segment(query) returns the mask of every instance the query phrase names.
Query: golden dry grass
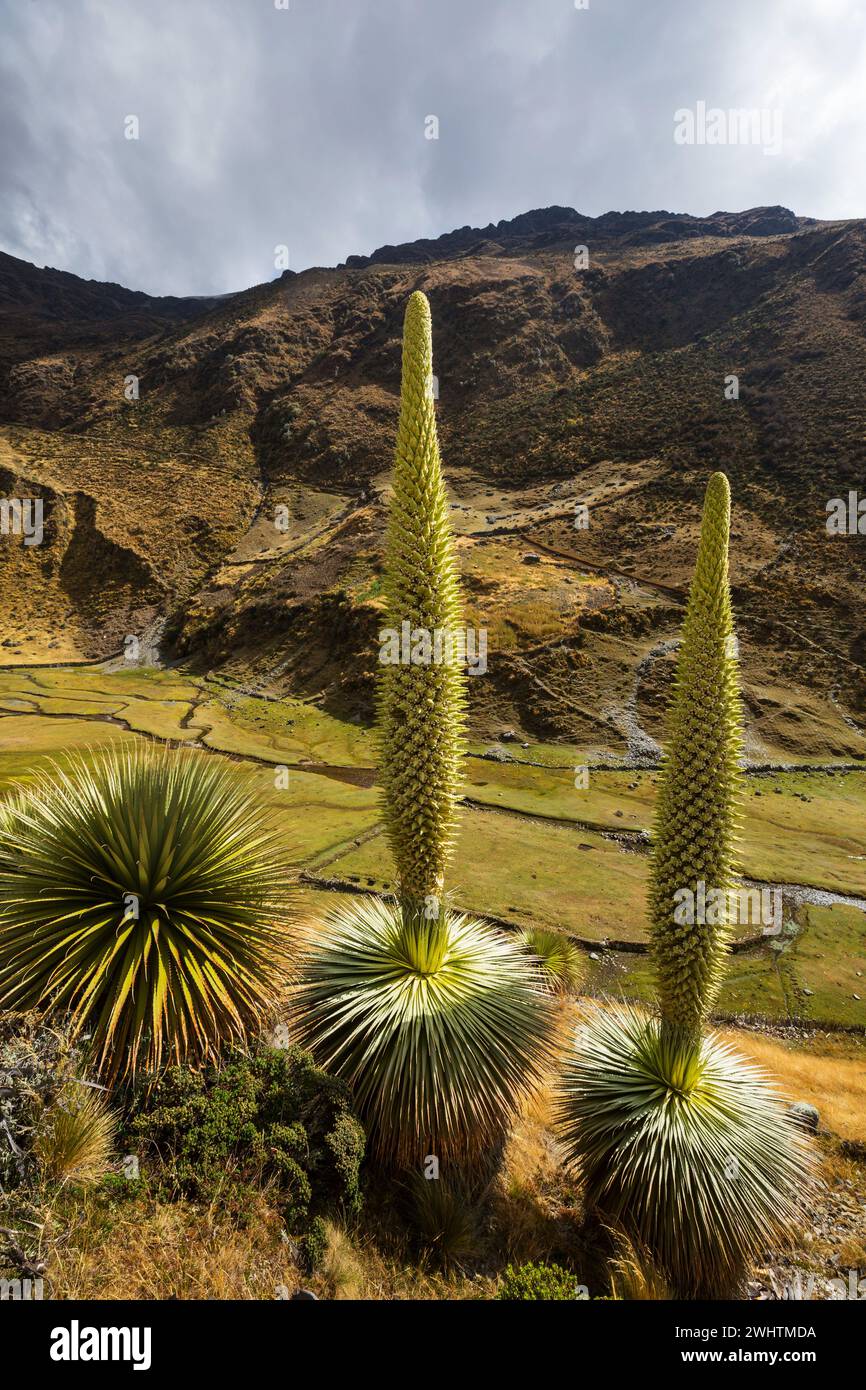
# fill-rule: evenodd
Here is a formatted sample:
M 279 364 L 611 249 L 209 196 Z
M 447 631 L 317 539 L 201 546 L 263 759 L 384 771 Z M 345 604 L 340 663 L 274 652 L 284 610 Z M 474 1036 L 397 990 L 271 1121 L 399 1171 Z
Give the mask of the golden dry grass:
M 68 1226 L 52 1249 L 46 1270 L 54 1299 L 200 1299 L 266 1300 L 279 1298 L 281 1287 L 291 1292 L 302 1282 L 288 1246 L 280 1239 L 280 1221 L 263 1203 L 243 1228 L 223 1220 L 215 1208 L 203 1211 L 185 1203 L 167 1204 L 145 1201 L 123 1203 L 108 1215 L 101 1195 L 85 1192 L 64 1212 Z
M 573 1180 L 566 1176 L 562 1167 L 560 1146 L 554 1134 L 554 1114 L 557 1074 L 554 1069 L 543 1087 L 529 1099 L 514 1122 L 504 1153 L 502 1167 L 491 1192 L 491 1210 L 503 1259 L 516 1263 L 547 1258 L 553 1229 L 574 1188 Z M 561 998 L 558 1011 L 558 1052 L 564 1055 L 579 1005 L 571 999 Z M 577 1222 L 580 1209 L 576 1206 L 573 1216 Z
M 821 1115 L 821 1123 L 843 1139 L 866 1140 L 866 1049 L 861 1042 L 841 1040 L 832 1044 L 810 1043 L 802 1047 L 760 1034 L 742 1031 L 727 1031 L 721 1035 L 741 1052 L 761 1065 L 777 1079 L 781 1090 L 793 1100 L 803 1100 L 815 1105 Z
M 187 1202 L 159 1202 L 146 1197 L 112 1202 L 102 1189 L 79 1190 L 60 1207 L 41 1211 L 42 1247 L 47 1257 L 46 1277 L 53 1299 L 110 1300 L 269 1300 L 289 1297 L 302 1286 L 329 1300 L 433 1300 L 490 1297 L 495 1288 L 494 1280 L 465 1280 L 458 1271 L 452 1277 L 417 1264 L 407 1246 L 380 1238 L 382 1233 L 369 1229 L 348 1230 L 334 1222 L 326 1222 L 327 1240 L 323 1259 L 314 1274 L 301 1265 L 295 1242 L 286 1242 L 279 1214 L 268 1207 L 266 1193 L 242 1224 L 225 1218 L 216 1203 L 206 1210 Z
M 611 1286 L 611 1297 L 618 1301 L 647 1301 L 670 1300 L 673 1296 L 670 1286 L 657 1268 L 649 1252 L 622 1230 L 611 1230 L 613 1252 L 609 1267 Z
M 325 1285 L 328 1297 L 335 1300 L 355 1300 L 364 1297 L 367 1285 L 367 1269 L 363 1258 L 349 1233 L 333 1222 L 326 1222 L 327 1242 L 320 1273 L 321 1282 Z

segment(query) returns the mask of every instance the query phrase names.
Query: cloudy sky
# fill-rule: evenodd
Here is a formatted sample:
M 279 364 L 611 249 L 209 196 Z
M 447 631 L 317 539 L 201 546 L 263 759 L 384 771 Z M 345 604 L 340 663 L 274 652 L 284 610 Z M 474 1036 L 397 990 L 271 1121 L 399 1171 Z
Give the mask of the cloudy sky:
M 380 245 L 488 222 L 557 202 L 594 215 L 610 209 L 665 209 L 702 214 L 777 202 L 820 218 L 866 216 L 866 0 L 589 0 L 587 9 L 570 0 L 0 0 L 0 249 L 26 259 L 155 293 L 220 294 L 275 276 L 275 248 L 286 245 L 292 269 L 331 264 Z M 675 113 L 699 104 L 767 112 L 764 141 L 677 144 Z

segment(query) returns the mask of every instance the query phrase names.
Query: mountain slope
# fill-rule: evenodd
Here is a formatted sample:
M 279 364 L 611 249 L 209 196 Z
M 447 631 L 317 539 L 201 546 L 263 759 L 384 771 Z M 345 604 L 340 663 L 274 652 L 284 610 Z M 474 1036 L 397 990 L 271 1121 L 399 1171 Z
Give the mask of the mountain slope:
M 585 216 L 554 208 L 304 272 L 215 301 L 161 300 L 0 259 L 0 497 L 44 497 L 47 533 L 41 547 L 0 539 L 0 569 L 9 660 L 106 656 L 132 634 L 163 639 L 163 650 L 271 690 L 298 690 L 343 715 L 368 718 L 377 646 L 380 547 L 397 409 L 400 324 L 407 294 L 422 287 L 432 300 L 442 443 L 471 621 L 488 629 L 489 671 L 470 683 L 477 734 L 488 740 L 505 726 L 540 740 L 568 740 L 593 757 L 655 757 L 661 705 L 693 557 L 703 485 L 714 467 L 730 473 L 734 495 L 734 580 L 753 756 L 850 760 L 866 753 L 866 619 L 862 603 L 866 537 L 826 535 L 826 502 L 863 484 L 866 232 L 862 222 L 818 223 L 775 207 L 697 218 L 660 212 Z M 576 528 L 577 505 L 588 507 L 589 529 Z M 739 399 L 726 399 L 726 379 L 739 378 Z M 577 246 L 588 247 L 588 268 L 575 269 Z M 130 376 L 138 378 L 138 400 L 123 395 Z

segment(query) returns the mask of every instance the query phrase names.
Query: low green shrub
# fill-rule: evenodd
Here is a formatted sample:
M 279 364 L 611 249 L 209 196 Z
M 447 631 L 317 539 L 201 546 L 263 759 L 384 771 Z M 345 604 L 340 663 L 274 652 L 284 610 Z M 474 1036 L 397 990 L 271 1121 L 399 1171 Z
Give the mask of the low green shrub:
M 364 1132 L 351 1107 L 348 1088 L 316 1066 L 309 1054 L 300 1049 L 259 1048 L 251 1052 L 233 1050 L 222 1063 L 197 1072 L 176 1066 L 162 1074 L 150 1091 L 140 1093 L 133 1102 L 125 1139 L 147 1165 L 151 1183 L 162 1197 L 231 1203 L 240 1210 L 253 1192 L 265 1187 L 276 1195 L 289 1230 L 314 1233 L 311 1223 L 319 1212 L 333 1208 L 353 1214 L 361 1205 L 360 1170 L 365 1144 Z
M 328 1228 L 322 1217 L 317 1216 L 312 1219 L 302 1241 L 302 1248 L 304 1259 L 310 1271 L 314 1272 L 319 1269 L 323 1262 L 328 1246 Z
M 529 1262 L 518 1266 L 508 1265 L 497 1293 L 497 1299 L 505 1301 L 559 1301 L 577 1299 L 577 1276 L 560 1265 Z

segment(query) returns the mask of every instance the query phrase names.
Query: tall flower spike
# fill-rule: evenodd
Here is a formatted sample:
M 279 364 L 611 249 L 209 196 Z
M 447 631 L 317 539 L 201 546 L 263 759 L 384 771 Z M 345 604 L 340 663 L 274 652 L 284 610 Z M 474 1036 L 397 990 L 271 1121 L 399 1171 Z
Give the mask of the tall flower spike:
M 702 1028 L 718 996 L 728 940 L 728 901 L 733 879 L 740 772 L 741 714 L 728 577 L 730 494 L 726 477 L 715 473 L 707 486 L 696 570 L 690 592 L 669 716 L 668 742 L 657 808 L 649 903 L 661 1018 L 628 1008 L 595 1008 L 585 1015 L 566 1066 L 558 1116 L 567 1163 L 581 1173 L 588 1207 L 596 1207 L 607 1224 L 626 1229 L 646 1247 L 678 1298 L 728 1298 L 740 1291 L 747 1270 L 759 1253 L 788 1238 L 804 1213 L 814 1188 L 815 1152 L 766 1075 Z M 707 912 L 695 910 L 702 881 Z
M 387 833 L 394 856 L 402 905 L 412 912 L 441 900 L 446 866 L 453 842 L 465 731 L 465 680 L 455 639 L 461 620 L 461 605 L 447 497 L 441 473 L 433 397 L 431 315 L 426 295 L 417 291 L 409 298 L 404 321 L 401 404 L 395 463 L 394 486 L 386 542 L 385 595 L 388 627 L 397 634 L 423 632 L 431 646 L 438 632 L 441 639 L 428 662 L 383 664 L 379 691 L 380 775 Z
M 730 490 L 726 475 L 717 472 L 709 480 L 705 497 L 697 562 L 688 602 L 669 716 L 668 738 L 656 815 L 649 901 L 650 922 L 662 1017 L 667 1024 L 696 1036 L 719 996 L 730 932 L 726 905 L 720 914 L 713 909 L 721 898 L 708 898 L 706 910 L 684 911 L 683 889 L 695 896 L 696 909 L 701 883 L 707 896 L 716 889 L 727 899 L 733 885 L 738 808 L 741 784 L 740 761 L 742 716 L 728 573 Z
M 461 611 L 447 500 L 441 475 L 433 402 L 430 310 L 423 293 L 412 294 L 405 315 L 401 409 L 386 553 L 387 630 L 381 634 L 380 769 L 385 821 L 397 868 L 400 903 L 356 903 L 328 915 L 321 927 L 306 935 L 299 954 L 293 1016 L 299 1038 L 331 1072 L 350 1085 L 369 1137 L 371 1153 L 381 1161 L 415 1167 L 429 1153 L 470 1166 L 501 1144 L 516 1110 L 542 1079 L 551 1062 L 555 1017 L 551 1000 L 540 988 L 537 968 L 510 936 L 447 909 L 441 897 L 457 814 L 457 791 L 465 736 L 463 652 L 453 650 Z

